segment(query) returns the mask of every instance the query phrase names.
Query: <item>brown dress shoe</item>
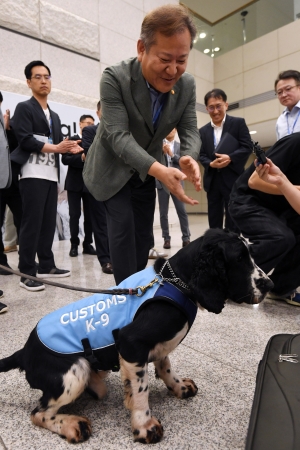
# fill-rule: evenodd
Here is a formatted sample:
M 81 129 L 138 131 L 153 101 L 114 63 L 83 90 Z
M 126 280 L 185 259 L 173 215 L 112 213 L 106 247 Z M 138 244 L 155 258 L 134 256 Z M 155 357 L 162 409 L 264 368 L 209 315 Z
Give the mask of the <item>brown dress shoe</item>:
M 187 241 L 183 241 L 182 246 L 183 247 L 188 246 L 186 245 L 190 244 L 190 242 L 188 239 Z
M 170 242 L 170 240 L 165 240 L 164 243 L 163 248 L 168 249 L 172 248 L 171 247 Z
M 102 265 L 102 269 L 103 273 L 109 274 L 113 274 L 113 268 L 111 263 L 106 263 Z

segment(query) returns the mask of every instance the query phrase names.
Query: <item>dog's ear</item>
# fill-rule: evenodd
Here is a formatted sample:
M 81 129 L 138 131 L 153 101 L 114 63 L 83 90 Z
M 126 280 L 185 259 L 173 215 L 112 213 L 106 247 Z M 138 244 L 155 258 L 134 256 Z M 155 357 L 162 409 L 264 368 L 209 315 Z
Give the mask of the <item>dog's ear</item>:
M 193 297 L 199 304 L 210 312 L 218 314 L 221 312 L 225 304 L 227 298 L 228 286 L 228 282 L 226 274 L 225 261 L 225 246 L 223 241 L 217 242 L 211 244 L 204 242 L 202 247 L 199 253 L 194 260 L 194 268 L 189 285 Z

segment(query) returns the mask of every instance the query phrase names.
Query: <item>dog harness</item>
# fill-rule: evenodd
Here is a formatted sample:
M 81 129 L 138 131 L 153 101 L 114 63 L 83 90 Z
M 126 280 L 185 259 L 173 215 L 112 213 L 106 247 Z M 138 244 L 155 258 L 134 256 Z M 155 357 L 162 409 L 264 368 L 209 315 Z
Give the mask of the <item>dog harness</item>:
M 122 328 L 132 322 L 140 309 L 146 302 L 154 301 L 156 297 L 161 297 L 175 305 L 186 315 L 190 328 L 196 316 L 197 308 L 195 304 L 175 286 L 170 283 L 160 281 L 152 266 L 129 277 L 115 288 L 122 289 L 128 289 L 147 285 L 151 285 L 141 296 L 127 295 L 95 294 L 65 306 L 47 315 L 38 322 L 36 330 L 39 340 L 50 350 L 60 354 L 83 354 L 88 346 L 92 351 L 101 349 L 115 344 L 113 331 Z M 151 283 L 156 277 L 158 282 Z

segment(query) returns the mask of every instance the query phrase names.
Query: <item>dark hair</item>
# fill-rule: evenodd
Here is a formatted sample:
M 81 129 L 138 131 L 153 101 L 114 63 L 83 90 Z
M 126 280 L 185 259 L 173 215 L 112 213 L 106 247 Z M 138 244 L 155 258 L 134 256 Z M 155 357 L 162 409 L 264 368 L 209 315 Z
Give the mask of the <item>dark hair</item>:
M 100 111 L 101 107 L 101 101 L 99 100 L 97 104 L 97 111 Z
M 3 96 L 0 90 L 0 103 L 4 102 L 3 101 Z
M 300 72 L 299 72 L 295 70 L 288 70 L 280 73 L 275 81 L 275 85 L 274 86 L 276 91 L 276 89 L 277 85 L 280 80 L 289 79 L 289 78 L 293 78 L 297 84 L 300 84 Z
M 150 47 L 155 44 L 155 34 L 158 32 L 168 37 L 172 36 L 178 33 L 183 33 L 187 28 L 191 36 L 191 43 L 190 48 L 192 49 L 197 30 L 192 18 L 189 13 L 188 8 L 183 5 L 173 5 L 169 4 L 157 8 L 149 12 L 145 17 L 142 23 L 140 38 L 145 47 L 146 51 L 149 51 Z
M 221 98 L 225 103 L 227 100 L 227 96 L 225 92 L 222 90 L 217 88 L 210 91 L 205 95 L 204 100 L 206 106 L 207 106 L 208 100 L 211 98 Z
M 30 80 L 32 75 L 31 71 L 33 67 L 37 66 L 41 66 L 45 67 L 48 71 L 50 76 L 51 76 L 51 72 L 48 66 L 47 66 L 41 61 L 36 60 L 38 61 L 33 61 L 31 62 L 26 66 L 24 71 L 26 79 Z
M 82 115 L 80 118 L 80 122 L 82 122 L 86 119 L 89 118 L 93 120 L 93 121 L 95 120 L 94 117 L 88 114 L 86 115 Z

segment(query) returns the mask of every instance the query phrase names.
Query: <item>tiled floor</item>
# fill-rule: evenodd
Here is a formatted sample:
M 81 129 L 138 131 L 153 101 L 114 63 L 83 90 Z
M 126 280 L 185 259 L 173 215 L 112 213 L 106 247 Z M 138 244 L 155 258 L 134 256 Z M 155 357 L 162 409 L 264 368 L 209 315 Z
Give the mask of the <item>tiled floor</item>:
M 257 366 L 269 338 L 276 333 L 299 333 L 300 319 L 300 310 L 283 302 L 266 300 L 258 306 L 228 304 L 220 315 L 199 311 L 194 325 L 187 337 L 171 356 L 172 363 L 180 375 L 191 377 L 199 387 L 198 396 L 187 400 L 179 400 L 172 397 L 162 382 L 154 378 L 154 370 L 150 368 L 150 401 L 152 412 L 163 424 L 165 432 L 163 440 L 153 447 L 158 450 L 215 450 L 239 450 L 244 448 L 255 383 Z M 30 389 L 23 374 L 15 370 L 0 375 L 0 450 L 65 450 L 72 447 L 58 436 L 46 430 L 35 427 L 30 421 L 30 412 L 36 404 L 41 392 Z M 0 288 L 4 290 L 6 296 L 2 299 L 9 307 L 8 313 L 0 315 L 0 357 L 8 356 L 23 346 L 31 330 L 42 316 L 56 308 L 82 297 L 81 293 L 48 286 L 43 292 L 30 293 L 19 287 L 19 278 L 13 276 L 0 276 Z M 85 394 L 74 404 L 66 408 L 66 411 L 86 415 L 92 420 L 93 434 L 88 442 L 77 445 L 77 449 L 96 450 L 115 450 L 146 448 L 140 444 L 134 444 L 131 436 L 129 414 L 123 406 L 123 395 L 119 374 L 114 373 L 108 378 L 109 394 L 103 401 L 97 402 Z M 113 285 L 113 276 L 102 274 L 97 258 L 80 254 L 78 258 L 68 258 L 69 242 L 61 241 L 53 244 L 57 266 L 61 268 L 71 268 L 72 277 L 59 281 L 84 287 L 105 288 Z M 181 246 L 180 230 L 173 210 L 171 210 L 171 250 L 167 252 L 172 256 Z M 207 216 L 192 215 L 190 219 L 192 238 L 196 238 L 207 229 Z M 162 252 L 162 238 L 156 214 L 154 234 L 156 248 Z M 9 253 L 8 258 L 12 268 L 17 268 L 17 253 Z

